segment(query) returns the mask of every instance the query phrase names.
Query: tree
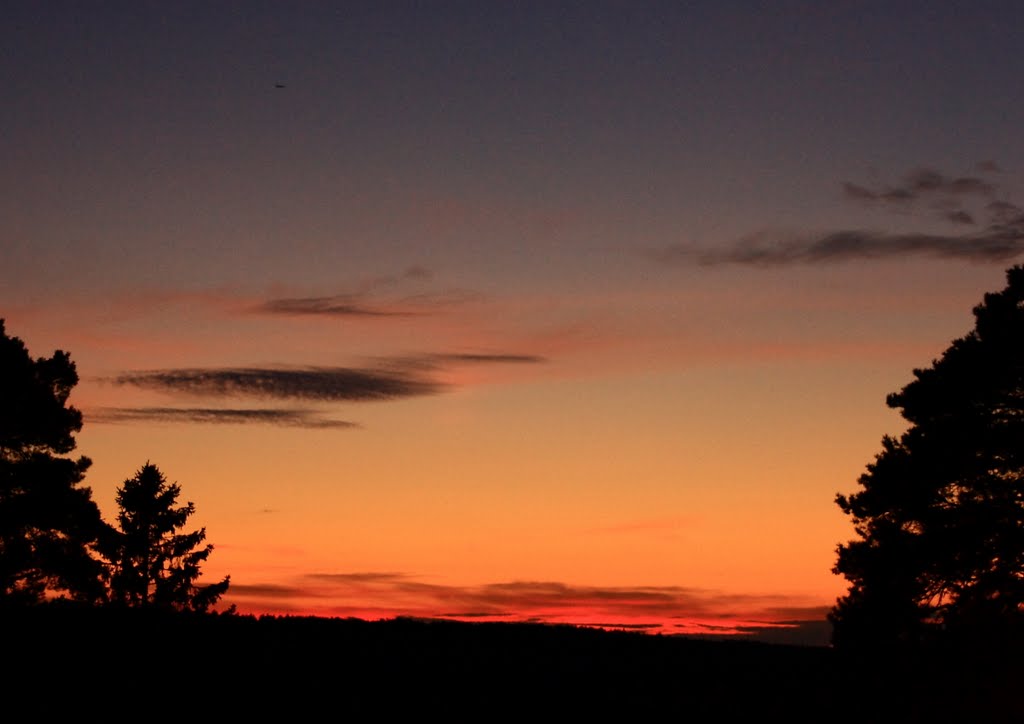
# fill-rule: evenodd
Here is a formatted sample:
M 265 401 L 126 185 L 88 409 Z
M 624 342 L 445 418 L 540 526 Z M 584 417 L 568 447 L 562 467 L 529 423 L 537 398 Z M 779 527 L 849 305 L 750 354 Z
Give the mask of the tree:
M 929 368 L 914 370 L 914 380 L 886 399 L 910 424 L 900 438 L 884 437 L 881 451 L 859 479 L 860 492 L 837 496 L 837 504 L 853 521 L 858 539 L 839 545 L 834 572 L 848 578 L 851 588 L 830 613 L 837 647 L 883 642 L 918 642 L 941 635 L 958 640 L 1004 641 L 1019 636 L 1024 624 L 1024 267 L 1016 266 L 1007 271 L 1007 287 L 1001 292 L 987 294 L 974 311 L 975 329 L 956 341 Z
M 83 456 L 76 459 L 64 457 L 75 449 L 74 435 L 82 428 L 82 414 L 67 403 L 71 389 L 79 382 L 76 369 L 68 354 L 58 350 L 49 358 L 32 359 L 22 339 L 8 336 L 0 319 L 0 597 L 9 601 L 38 602 L 48 595 L 66 595 L 76 599 L 97 600 L 103 595 L 102 565 L 91 553 L 104 525 L 89 488 L 80 485 L 92 461 Z
M 192 502 L 176 508 L 180 485 L 168 483 L 159 469 L 148 462 L 130 479 L 126 480 L 117 493 L 119 531 L 112 538 L 107 555 L 112 562 L 111 597 L 113 601 L 135 607 L 149 606 L 172 609 L 204 612 L 220 598 L 229 586 L 229 576 L 217 583 L 201 586 L 195 584 L 202 563 L 206 561 L 213 549 L 212 545 L 200 546 L 206 537 L 205 528 L 187 533 L 178 533 L 195 510 Z

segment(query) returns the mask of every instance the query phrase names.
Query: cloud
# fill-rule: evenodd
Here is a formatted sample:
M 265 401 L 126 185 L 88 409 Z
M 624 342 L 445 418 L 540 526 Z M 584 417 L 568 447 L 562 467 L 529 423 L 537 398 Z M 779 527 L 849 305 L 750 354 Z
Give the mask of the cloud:
M 1023 216 L 1024 218 L 1024 211 L 1018 206 L 1009 202 L 996 200 L 987 204 L 986 209 L 992 216 L 993 223 L 1002 223 L 1000 224 L 1012 223 L 1016 220 L 1018 224 Z
M 379 359 L 371 368 L 332 367 L 275 368 L 271 367 L 191 368 L 125 372 L 107 380 L 115 384 L 186 395 L 213 397 L 243 397 L 314 400 L 323 402 L 387 400 L 435 394 L 446 389 L 446 385 L 428 376 L 429 372 L 460 364 L 532 364 L 544 362 L 545 358 L 535 355 L 503 353 L 435 353 Z
M 413 312 L 406 310 L 381 308 L 368 305 L 360 295 L 337 295 L 324 297 L 284 298 L 269 300 L 258 306 L 255 311 L 271 314 L 290 315 L 358 316 L 377 317 L 402 317 L 415 316 Z
M 450 290 L 443 292 L 431 292 L 409 295 L 397 299 L 385 300 L 375 300 L 367 293 L 351 293 L 328 296 L 281 298 L 267 300 L 250 310 L 257 313 L 287 316 L 300 316 L 405 318 L 428 316 L 480 299 L 481 295 L 475 292 L 464 290 Z
M 442 384 L 415 374 L 397 370 L 382 370 L 336 367 L 308 367 L 295 369 L 257 368 L 194 368 L 127 372 L 111 379 L 114 384 L 195 396 L 216 397 L 243 397 L 314 400 L 325 402 L 386 400 L 427 395 L 439 392 L 444 388 Z
M 656 258 L 664 263 L 686 261 L 708 266 L 731 264 L 764 267 L 920 256 L 944 259 L 957 259 L 976 262 L 1003 262 L 1024 252 L 1024 223 L 1018 222 L 1000 227 L 990 227 L 985 233 L 966 235 L 949 235 L 916 233 L 896 234 L 859 230 L 836 231 L 824 235 L 801 238 L 782 238 L 761 234 L 722 250 L 702 250 L 676 245 L 655 252 Z
M 906 174 L 902 184 L 881 186 L 872 188 L 847 181 L 842 183 L 842 187 L 846 195 L 854 200 L 892 204 L 905 204 L 916 201 L 924 197 L 958 197 L 975 195 L 989 197 L 997 191 L 995 184 L 975 176 L 950 177 L 932 168 L 918 168 Z
M 858 260 L 899 258 L 913 256 L 961 260 L 983 263 L 1000 263 L 1024 253 L 1024 210 L 1009 201 L 993 198 L 999 190 L 996 184 L 977 176 L 949 176 L 930 168 L 919 168 L 907 174 L 900 184 L 873 187 L 846 181 L 841 184 L 846 198 L 902 212 L 924 208 L 929 215 L 958 227 L 982 227 L 978 230 L 960 233 L 886 232 L 864 229 L 849 229 L 803 234 L 759 232 L 723 248 L 697 248 L 677 244 L 650 251 L 647 255 L 660 263 L 687 263 L 708 266 L 733 264 L 760 267 L 847 262 Z M 998 168 L 993 162 L 978 164 L 979 170 L 990 172 Z
M 431 315 L 480 299 L 482 295 L 476 292 L 462 289 L 450 289 L 442 291 L 416 291 L 399 295 L 399 290 L 408 287 L 421 288 L 433 279 L 433 272 L 421 266 L 411 266 L 399 274 L 380 276 L 363 281 L 355 290 L 334 295 L 315 296 L 282 297 L 264 301 L 249 310 L 257 313 L 292 316 L 363 317 L 399 318 Z
M 104 380 L 113 384 L 195 398 L 244 398 L 311 401 L 320 403 L 386 401 L 436 394 L 450 389 L 451 385 L 436 378 L 447 368 L 462 365 L 529 364 L 544 362 L 544 358 L 535 355 L 504 353 L 434 353 L 378 359 L 368 367 L 269 367 L 191 368 L 131 371 Z M 260 423 L 311 428 L 353 428 L 356 423 L 331 419 L 319 411 L 304 409 L 146 406 L 98 408 L 89 414 L 91 420 L 110 423 L 154 422 L 229 423 Z
M 975 222 L 974 217 L 969 213 L 961 209 L 949 212 L 945 218 L 952 223 L 957 224 L 962 224 L 973 225 Z
M 315 429 L 348 429 L 359 427 L 356 423 L 325 418 L 315 411 L 300 409 L 239 409 L 152 407 L 124 408 L 106 407 L 89 411 L 86 416 L 90 422 L 107 423 L 157 422 L 168 423 L 258 424 L 268 424 Z

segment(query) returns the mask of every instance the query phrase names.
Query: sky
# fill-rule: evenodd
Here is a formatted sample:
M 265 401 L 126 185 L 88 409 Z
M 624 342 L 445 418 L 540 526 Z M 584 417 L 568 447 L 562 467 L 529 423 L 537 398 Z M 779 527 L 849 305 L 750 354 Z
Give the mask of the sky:
M 36 357 L 68 350 L 81 376 L 70 401 L 85 413 L 76 451 L 94 460 L 86 481 L 108 521 L 116 516 L 115 490 L 149 461 L 180 486 L 215 549 L 203 571 L 212 580 L 232 576 L 224 601 L 242 612 L 387 618 L 398 615 L 601 625 L 668 633 L 822 634 L 822 620 L 846 584 L 831 572 L 836 546 L 854 533 L 835 503 L 905 422 L 884 401 L 974 324 L 970 311 L 1024 253 L 1019 32 L 1024 6 L 1016 2 L 409 2 L 14 2 L 0 7 L 0 316 Z

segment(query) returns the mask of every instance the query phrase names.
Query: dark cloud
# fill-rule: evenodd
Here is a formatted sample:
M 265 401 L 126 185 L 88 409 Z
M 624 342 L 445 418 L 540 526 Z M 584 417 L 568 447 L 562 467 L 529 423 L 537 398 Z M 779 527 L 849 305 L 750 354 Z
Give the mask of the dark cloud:
M 242 397 L 313 400 L 326 402 L 387 400 L 428 395 L 442 392 L 447 387 L 427 374 L 452 364 L 541 363 L 545 359 L 536 355 L 485 353 L 443 353 L 380 359 L 374 368 L 325 367 L 287 368 L 192 368 L 127 372 L 110 379 L 114 384 L 195 396 L 218 397 Z M 263 414 L 269 417 L 282 411 L 254 411 L 256 415 Z M 236 411 L 226 411 L 227 416 Z
M 1015 223 L 1019 225 L 1024 225 L 1024 211 L 1018 206 L 1009 202 L 996 200 L 987 204 L 986 209 L 990 214 L 994 223 L 1004 224 L 1011 223 Z
M 882 259 L 912 256 L 923 256 L 941 259 L 959 259 L 976 262 L 1003 262 L 1024 252 L 1024 226 L 1001 228 L 991 227 L 987 233 L 963 236 L 932 234 L 887 234 L 869 231 L 838 231 L 818 237 L 781 239 L 772 239 L 762 235 L 723 250 L 703 250 L 680 246 L 673 246 L 653 252 L 653 257 L 664 262 L 688 262 L 709 266 L 728 264 L 764 267 L 851 261 L 862 259 Z
M 400 317 L 417 316 L 413 311 L 370 306 L 360 295 L 339 295 L 326 297 L 286 298 L 269 300 L 254 310 L 270 314 L 291 315 L 357 316 L 374 317 Z
M 964 208 L 966 204 L 992 198 L 999 190 L 994 183 L 976 176 L 948 176 L 930 168 L 920 168 L 908 173 L 901 184 L 870 187 L 848 181 L 842 183 L 843 192 L 847 197 L 860 202 L 878 204 L 903 211 L 922 209 L 937 212 L 938 217 L 954 225 L 975 225 L 979 217 L 977 212 Z M 995 223 L 1001 220 L 995 212 L 1006 202 L 994 201 L 984 208 L 990 213 L 987 223 Z M 977 165 L 979 170 L 996 170 L 995 164 L 988 162 Z
M 366 289 L 353 293 L 344 293 L 327 296 L 291 297 L 270 299 L 250 310 L 257 313 L 290 316 L 363 317 L 400 318 L 427 316 L 440 313 L 450 308 L 459 306 L 481 299 L 481 294 L 469 290 L 455 289 L 433 292 L 423 292 L 395 297 L 381 298 L 382 290 L 406 280 L 420 281 L 429 279 L 431 275 L 427 270 L 413 267 L 400 277 L 388 277 L 375 280 Z
M 961 209 L 961 210 L 952 211 L 946 214 L 946 219 L 952 223 L 957 224 L 973 225 L 975 222 L 974 217 L 969 213 Z
M 872 188 L 847 181 L 842 183 L 843 190 L 848 197 L 861 201 L 907 204 L 926 196 L 933 198 L 937 196 L 954 197 L 977 195 L 988 197 L 996 192 L 995 185 L 979 177 L 972 176 L 954 177 L 947 176 L 932 168 L 921 168 L 912 171 L 906 175 L 902 184 Z
M 860 200 L 871 201 L 877 199 L 877 193 L 870 190 L 865 187 L 849 182 L 843 182 L 842 186 L 846 195 L 853 199 Z
M 254 368 L 193 368 L 131 372 L 122 374 L 110 380 L 115 384 L 188 395 L 214 397 L 242 397 L 313 400 L 326 402 L 387 400 L 428 395 L 443 391 L 444 385 L 414 373 L 398 370 L 383 370 L 337 367 L 309 367 L 296 369 Z
M 164 407 L 141 407 L 137 408 L 100 408 L 88 413 L 87 418 L 90 422 L 109 423 L 155 422 L 176 423 L 251 424 L 268 424 L 316 429 L 346 429 L 358 427 L 356 423 L 325 418 L 312 410 L 262 409 L 182 408 Z
M 433 278 L 433 273 L 428 269 L 419 265 L 414 265 L 407 268 L 401 275 L 403 279 L 418 280 L 427 281 Z
M 518 364 L 543 362 L 543 358 L 534 355 L 495 353 L 441 353 L 378 359 L 367 367 L 328 367 L 282 368 L 261 367 L 164 369 L 126 372 L 106 380 L 116 385 L 200 398 L 245 398 L 312 401 L 324 403 L 392 400 L 430 395 L 445 391 L 449 386 L 435 378 L 445 367 L 469 364 Z M 147 407 L 101 408 L 89 414 L 90 419 L 107 423 L 154 422 L 230 423 L 260 423 L 311 428 L 352 428 L 356 423 L 331 419 L 319 411 L 307 409 L 190 407 Z
M 896 233 L 867 230 L 843 230 L 807 235 L 758 233 L 725 248 L 711 249 L 674 245 L 647 252 L 651 258 L 662 263 L 686 263 L 711 266 L 732 264 L 760 267 L 827 263 L 915 256 L 963 260 L 981 263 L 1000 263 L 1024 253 L 1024 211 L 1014 203 L 991 198 L 998 190 L 995 184 L 976 176 L 951 177 L 928 167 L 909 172 L 900 185 L 871 187 L 847 181 L 842 183 L 843 192 L 848 198 L 903 211 L 921 209 L 956 226 L 983 227 L 969 233 Z M 992 171 L 998 168 L 993 162 L 983 162 L 978 169 Z
M 904 190 L 917 194 L 926 193 L 942 193 L 958 195 L 967 194 L 991 195 L 995 190 L 994 185 L 978 177 L 948 177 L 933 169 L 923 168 L 911 172 L 907 175 Z

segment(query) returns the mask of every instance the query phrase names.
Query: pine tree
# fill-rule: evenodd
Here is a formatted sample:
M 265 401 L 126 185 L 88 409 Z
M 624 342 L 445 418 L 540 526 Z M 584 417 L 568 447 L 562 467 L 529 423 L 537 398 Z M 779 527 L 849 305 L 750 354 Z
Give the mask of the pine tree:
M 884 437 L 882 451 L 858 481 L 863 489 L 853 495 L 837 495 L 837 503 L 853 520 L 858 539 L 839 546 L 835 571 L 850 580 L 849 593 L 838 601 L 831 615 L 836 645 L 854 645 L 875 642 L 919 641 L 940 636 L 961 640 L 1004 641 L 1024 631 L 1024 267 L 1008 269 L 1006 289 L 989 295 L 974 309 L 975 329 L 953 343 L 930 368 L 914 370 L 915 380 L 886 400 L 889 406 L 899 410 L 910 426 L 900 438 Z
M 91 552 L 105 526 L 88 487 L 80 485 L 91 462 L 87 457 L 66 458 L 75 448 L 74 434 L 82 428 L 82 415 L 67 403 L 70 391 L 78 383 L 77 369 L 67 353 L 57 350 L 51 357 L 33 359 L 21 339 L 8 336 L 0 319 L 0 600 L 38 603 L 48 596 L 58 595 L 83 600 L 96 600 L 103 595 L 102 566 Z
M 201 546 L 206 537 L 205 528 L 186 533 L 178 533 L 195 510 L 192 502 L 176 508 L 181 486 L 169 483 L 157 467 L 147 462 L 131 479 L 126 480 L 117 493 L 119 531 L 113 538 L 108 556 L 112 562 L 111 595 L 113 601 L 135 607 L 150 606 L 177 610 L 206 611 L 224 594 L 229 584 L 229 576 L 217 583 L 201 586 L 196 585 L 202 563 L 206 561 L 213 549 L 212 545 Z

